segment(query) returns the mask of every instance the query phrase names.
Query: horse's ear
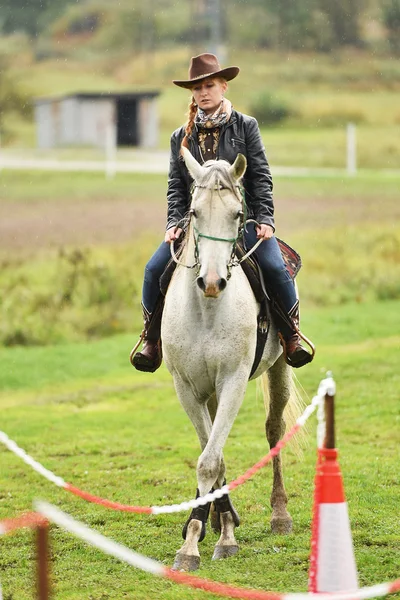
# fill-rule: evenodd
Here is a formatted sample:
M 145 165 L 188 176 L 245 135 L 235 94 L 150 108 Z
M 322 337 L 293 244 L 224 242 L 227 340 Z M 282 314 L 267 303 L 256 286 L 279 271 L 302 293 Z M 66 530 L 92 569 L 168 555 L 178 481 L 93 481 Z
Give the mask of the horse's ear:
M 202 167 L 193 156 L 189 150 L 184 146 L 181 147 L 181 152 L 188 170 L 194 181 L 198 181 L 202 175 L 203 169 Z
M 237 180 L 241 178 L 245 172 L 247 166 L 247 162 L 246 157 L 242 154 L 239 153 L 237 156 L 235 161 L 233 165 L 231 166 L 230 171 L 235 180 Z

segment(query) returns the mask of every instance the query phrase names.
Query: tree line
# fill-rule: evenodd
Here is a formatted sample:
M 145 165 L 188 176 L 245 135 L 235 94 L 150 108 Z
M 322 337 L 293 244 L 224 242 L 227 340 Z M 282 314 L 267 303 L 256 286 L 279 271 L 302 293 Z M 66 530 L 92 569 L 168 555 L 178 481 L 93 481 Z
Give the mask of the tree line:
M 111 3 L 100 0 L 0 0 L 0 31 L 4 35 L 21 30 L 33 38 L 48 35 L 59 21 L 65 28 L 64 34 L 72 35 L 84 32 L 94 35 L 101 30 L 104 43 L 113 45 L 124 44 L 134 49 L 156 50 L 165 46 L 183 43 L 202 46 L 217 34 L 221 42 L 230 45 L 293 50 L 308 50 L 331 52 L 342 46 L 364 47 L 371 43 L 366 32 L 368 22 L 374 21 L 380 28 L 380 36 L 387 50 L 398 53 L 400 46 L 400 0 L 187 0 L 183 3 L 172 0 L 123 0 Z

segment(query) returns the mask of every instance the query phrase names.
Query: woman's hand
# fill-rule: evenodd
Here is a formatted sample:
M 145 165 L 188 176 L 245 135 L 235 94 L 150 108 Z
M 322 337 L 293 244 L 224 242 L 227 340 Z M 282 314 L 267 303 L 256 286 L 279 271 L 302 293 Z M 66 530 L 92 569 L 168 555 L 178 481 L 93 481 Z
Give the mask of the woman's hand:
M 266 240 L 272 238 L 274 234 L 274 230 L 270 225 L 266 224 L 261 224 L 257 226 L 256 225 L 257 238 L 260 239 Z
M 174 226 L 166 231 L 164 240 L 166 243 L 170 243 L 175 240 L 177 240 L 180 236 L 182 232 L 182 228 L 177 228 Z

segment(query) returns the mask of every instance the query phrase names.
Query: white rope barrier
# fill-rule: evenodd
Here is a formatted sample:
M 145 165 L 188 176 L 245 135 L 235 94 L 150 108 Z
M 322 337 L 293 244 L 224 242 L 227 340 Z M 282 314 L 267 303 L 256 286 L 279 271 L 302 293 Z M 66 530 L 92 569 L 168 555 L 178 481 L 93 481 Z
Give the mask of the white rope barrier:
M 291 593 L 283 595 L 285 600 L 366 600 L 374 598 L 382 597 L 394 592 L 390 590 L 391 584 L 389 583 L 384 583 L 376 585 L 362 588 L 355 591 L 331 593 Z
M 4 444 L 7 448 L 22 459 L 27 465 L 31 466 L 34 470 L 53 483 L 60 487 L 65 487 L 66 483 L 62 478 L 57 476 L 49 470 L 44 467 L 30 456 L 12 440 L 8 437 L 6 433 L 0 431 L 0 442 Z
M 161 576 L 163 572 L 164 566 L 156 561 L 133 551 L 124 546 L 113 541 L 74 519 L 54 506 L 44 501 L 36 501 L 33 503 L 35 512 L 36 511 L 47 519 L 91 545 L 116 558 L 139 569 Z
M 266 465 L 284 445 L 297 431 L 299 427 L 303 427 L 316 408 L 322 405 L 326 394 L 333 396 L 335 392 L 335 383 L 330 373 L 321 381 L 316 395 L 298 419 L 293 429 L 287 435 L 284 443 L 280 442 L 262 459 L 252 467 L 243 475 L 223 487 L 198 498 L 171 505 L 144 507 L 134 507 L 117 503 L 97 497 L 76 488 L 46 468 L 30 456 L 3 432 L 0 430 L 0 442 L 19 457 L 28 465 L 41 475 L 56 485 L 89 501 L 107 506 L 119 510 L 126 510 L 132 512 L 145 512 L 149 514 L 167 514 L 189 510 L 206 504 L 220 498 L 248 480 L 259 470 Z
M 23 515 L 17 518 L 0 522 L 0 536 L 22 527 L 43 527 L 43 519 L 55 524 L 76 536 L 88 544 L 138 569 L 171 581 L 222 596 L 250 600 L 367 600 L 392 594 L 400 591 L 400 579 L 393 581 L 349 591 L 326 593 L 286 593 L 240 588 L 212 581 L 170 569 L 157 561 L 130 549 L 112 540 L 83 524 L 49 503 L 42 501 L 35 501 L 34 506 L 36 512 Z M 333 376 L 329 375 L 320 383 L 317 394 L 298 419 L 295 425 L 270 452 L 241 476 L 223 487 L 198 499 L 168 506 L 140 507 L 128 507 L 134 512 L 145 512 L 155 514 L 178 512 L 208 503 L 227 494 L 250 478 L 280 451 L 318 407 L 318 445 L 320 445 L 321 431 L 325 432 L 324 401 L 326 396 L 334 396 L 336 392 Z M 40 474 L 56 485 L 71 492 L 74 488 L 32 458 L 4 433 L 0 431 L 0 442 Z M 97 498 L 98 503 L 116 507 L 117 504 Z M 80 491 L 83 498 L 91 495 L 76 489 L 75 493 Z M 3 598 L 0 584 L 0 600 Z
M 160 563 L 111 540 L 86 526 L 47 502 L 38 500 L 34 502 L 34 509 L 49 521 L 54 523 L 63 529 L 75 535 L 90 545 L 132 566 L 157 576 L 172 579 L 177 582 L 201 589 L 205 589 L 215 594 L 240 598 L 252 598 L 262 600 L 320 600 L 366 600 L 384 596 L 400 590 L 400 579 L 393 582 L 384 583 L 347 592 L 323 593 L 292 593 L 266 592 L 259 590 L 252 590 L 248 588 L 238 588 L 214 582 L 182 573 L 175 573 Z

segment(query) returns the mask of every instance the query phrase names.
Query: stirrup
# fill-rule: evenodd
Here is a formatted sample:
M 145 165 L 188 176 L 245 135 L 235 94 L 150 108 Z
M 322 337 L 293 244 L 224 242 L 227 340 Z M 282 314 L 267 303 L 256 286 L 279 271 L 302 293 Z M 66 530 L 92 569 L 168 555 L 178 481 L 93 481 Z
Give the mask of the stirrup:
M 283 349 L 283 353 L 286 363 L 290 366 L 294 368 L 299 368 L 309 363 L 313 360 L 315 353 L 315 347 L 313 343 L 297 329 L 295 333 L 310 346 L 311 352 L 308 352 L 303 346 L 299 345 L 299 351 L 295 353 L 291 359 L 287 353 L 287 348 L 286 341 L 283 336 L 280 332 L 278 333 L 281 343 Z
M 135 366 L 133 362 L 134 357 L 139 347 L 142 343 L 145 337 L 145 331 L 143 328 L 143 330 L 136 345 L 133 348 L 130 353 L 129 359 L 132 366 Z

